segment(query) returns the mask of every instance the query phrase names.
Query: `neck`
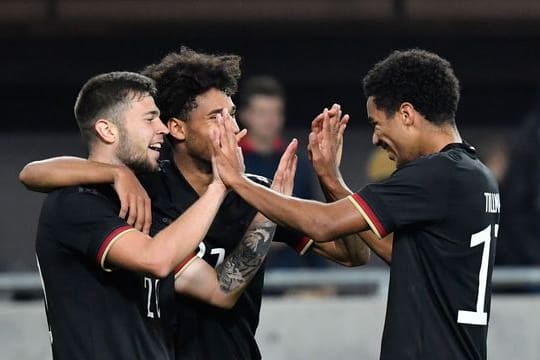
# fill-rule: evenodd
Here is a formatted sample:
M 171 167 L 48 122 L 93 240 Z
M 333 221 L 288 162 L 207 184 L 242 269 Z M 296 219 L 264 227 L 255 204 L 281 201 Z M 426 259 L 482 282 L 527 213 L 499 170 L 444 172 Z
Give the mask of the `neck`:
M 449 124 L 447 125 L 439 126 L 431 125 L 430 131 L 426 132 L 424 144 L 426 144 L 423 152 L 426 154 L 434 153 L 438 152 L 442 149 L 447 145 L 453 143 L 460 143 L 463 141 L 455 124 Z
M 116 155 L 107 149 L 105 149 L 97 147 L 94 147 L 90 149 L 88 159 L 93 161 L 114 165 L 124 165 L 117 157 Z
M 196 159 L 190 156 L 184 151 L 175 151 L 173 153 L 174 162 L 186 180 L 200 196 L 207 190 L 207 189 L 213 178 L 211 163 L 205 161 L 200 159 Z

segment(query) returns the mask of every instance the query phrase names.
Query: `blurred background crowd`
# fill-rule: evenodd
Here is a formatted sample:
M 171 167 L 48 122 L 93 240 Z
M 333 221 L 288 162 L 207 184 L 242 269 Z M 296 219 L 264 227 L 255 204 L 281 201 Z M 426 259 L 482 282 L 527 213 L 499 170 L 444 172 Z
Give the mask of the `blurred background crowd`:
M 60 155 L 85 155 L 72 113 L 75 96 L 86 79 L 98 73 L 119 70 L 137 71 L 183 45 L 209 53 L 236 53 L 243 57 L 241 89 L 234 99 L 239 109 L 237 118 L 250 132 L 242 144 L 247 171 L 271 177 L 284 146 L 292 136 L 298 136 L 302 150 L 295 191 L 299 197 L 320 199 L 321 195 L 305 152 L 311 119 L 324 108 L 338 102 L 352 118 L 346 133 L 342 169 L 345 179 L 352 189 L 389 175 L 394 165 L 371 145 L 371 128 L 366 119 L 361 80 L 369 68 L 392 50 L 419 47 L 436 52 L 450 61 L 461 83 L 462 94 L 457 120 L 463 137 L 474 145 L 500 181 L 503 211 L 496 263 L 501 266 L 540 266 L 540 12 L 540 2 L 532 0 L 338 0 L 230 0 L 153 0 L 25 0 L 13 1 L 1 0 L 0 5 L 0 92 L 2 119 L 0 124 L 1 196 L 4 205 L 0 219 L 0 272 L 35 271 L 33 244 L 42 195 L 28 192 L 17 181 L 18 171 L 29 161 Z M 276 245 L 268 260 L 269 268 L 327 269 L 334 266 L 312 256 L 298 257 L 288 249 Z M 373 255 L 370 266 L 383 266 Z

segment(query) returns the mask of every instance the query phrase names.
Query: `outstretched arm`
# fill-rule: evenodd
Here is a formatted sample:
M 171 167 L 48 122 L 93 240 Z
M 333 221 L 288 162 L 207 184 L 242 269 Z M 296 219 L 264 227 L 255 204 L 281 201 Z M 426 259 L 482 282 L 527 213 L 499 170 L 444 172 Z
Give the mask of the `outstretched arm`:
M 276 229 L 276 225 L 258 212 L 245 234 L 235 249 L 215 270 L 207 263 L 201 259 L 197 258 L 178 273 L 175 282 L 176 290 L 216 306 L 227 308 L 231 308 L 255 275 L 264 261 L 269 250 Z M 291 195 L 294 184 L 294 175 L 296 170 L 297 158 L 295 153 L 297 145 L 296 140 L 289 146 L 289 150 L 281 159 L 272 184 L 272 189 L 283 194 Z
M 320 242 L 330 241 L 341 236 L 368 229 L 368 223 L 359 213 L 351 201 L 345 199 L 329 204 L 308 200 L 304 200 L 280 194 L 253 182 L 235 170 L 237 159 L 237 147 L 231 120 L 220 116 L 217 121 L 218 125 L 218 130 L 212 132 L 212 142 L 214 154 L 221 178 L 227 184 L 244 199 L 270 219 L 280 225 L 284 225 L 303 232 L 315 241 Z
M 121 206 L 119 217 L 126 218 L 128 224 L 145 233 L 149 233 L 151 222 L 151 202 L 147 193 L 130 169 L 124 166 L 112 165 L 75 157 L 66 156 L 31 162 L 22 169 L 19 175 L 19 179 L 29 190 L 41 192 L 49 192 L 59 188 L 87 184 L 112 184 L 118 194 Z
M 348 121 L 348 115 L 341 117 L 341 110 L 339 105 L 335 104 L 330 110 L 325 109 L 312 123 L 312 131 L 310 135 L 310 142 L 308 148 L 311 162 L 316 173 L 327 201 L 332 202 L 344 199 L 352 193 L 343 180 L 339 168 L 341 160 L 343 140 L 343 134 Z M 391 263 L 393 233 L 380 240 L 370 229 L 336 240 L 336 248 L 343 250 L 348 254 L 351 260 L 361 260 L 369 256 L 369 247 L 387 263 Z M 327 255 L 323 252 L 323 256 Z

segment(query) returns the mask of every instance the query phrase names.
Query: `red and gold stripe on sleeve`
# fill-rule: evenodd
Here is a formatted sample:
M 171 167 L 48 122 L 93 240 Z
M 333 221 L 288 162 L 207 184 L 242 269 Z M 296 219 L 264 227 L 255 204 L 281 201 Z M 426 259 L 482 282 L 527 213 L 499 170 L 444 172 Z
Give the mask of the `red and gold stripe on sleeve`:
M 196 260 L 197 256 L 195 252 L 191 254 L 178 265 L 176 267 L 174 270 L 174 277 L 175 279 L 179 277 L 187 268 L 191 263 Z
M 372 209 L 369 205 L 358 193 L 354 193 L 347 197 L 359 212 L 366 221 L 370 227 L 377 237 L 382 238 L 389 234 L 388 233 Z
M 113 270 L 105 267 L 106 258 L 113 244 L 125 234 L 132 231 L 136 231 L 136 229 L 130 226 L 126 226 L 122 226 L 114 230 L 106 237 L 101 246 L 98 252 L 97 257 L 97 262 L 100 267 L 105 271 L 110 272 Z

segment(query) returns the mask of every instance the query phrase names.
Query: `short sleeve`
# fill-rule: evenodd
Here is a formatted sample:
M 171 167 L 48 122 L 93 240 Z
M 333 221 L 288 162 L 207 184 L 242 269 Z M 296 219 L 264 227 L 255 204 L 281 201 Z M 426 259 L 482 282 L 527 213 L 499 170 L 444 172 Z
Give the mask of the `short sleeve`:
M 126 233 L 135 229 L 127 224 L 123 219 L 119 218 L 117 206 L 109 199 L 99 193 L 81 188 L 78 192 L 67 193 L 59 198 L 58 205 L 54 219 L 58 232 L 56 236 L 61 245 L 94 261 L 105 270 L 105 260 L 109 250 L 116 241 Z
M 440 221 L 446 215 L 449 195 L 449 186 L 452 175 L 452 161 L 442 156 L 433 156 L 426 158 L 422 158 L 405 165 L 394 172 L 391 177 L 378 183 L 370 184 L 350 196 L 349 199 L 366 220 L 374 233 L 381 238 L 398 229 L 417 224 Z

